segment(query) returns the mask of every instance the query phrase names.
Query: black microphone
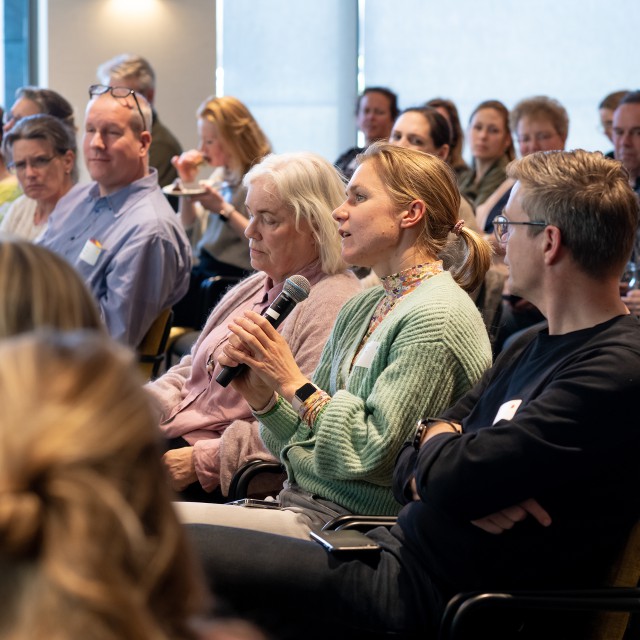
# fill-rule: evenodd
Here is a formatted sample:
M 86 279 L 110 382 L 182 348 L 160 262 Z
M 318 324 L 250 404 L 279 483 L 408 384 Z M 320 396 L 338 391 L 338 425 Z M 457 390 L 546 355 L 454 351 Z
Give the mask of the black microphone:
M 295 307 L 297 303 L 301 302 L 308 297 L 310 290 L 310 283 L 306 278 L 300 275 L 293 275 L 285 281 L 282 291 L 274 301 L 265 311 L 263 315 L 273 327 L 277 329 Z M 224 366 L 215 379 L 221 386 L 226 387 L 237 375 L 243 371 L 246 365 L 242 364 L 235 366 Z

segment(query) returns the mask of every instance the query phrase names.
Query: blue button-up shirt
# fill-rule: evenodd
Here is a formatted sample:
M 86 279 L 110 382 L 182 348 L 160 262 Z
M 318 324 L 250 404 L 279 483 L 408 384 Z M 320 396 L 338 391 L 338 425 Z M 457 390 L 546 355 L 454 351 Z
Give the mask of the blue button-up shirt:
M 179 220 L 162 193 L 157 183 L 157 172 L 152 168 L 150 174 L 107 196 L 100 196 L 97 182 L 74 187 L 58 204 L 50 216 L 48 230 L 37 242 L 67 259 L 81 274 L 98 301 L 104 321 L 111 335 L 118 340 L 134 347 L 138 345 L 160 312 L 180 300 L 188 289 L 191 264 L 190 245 Z

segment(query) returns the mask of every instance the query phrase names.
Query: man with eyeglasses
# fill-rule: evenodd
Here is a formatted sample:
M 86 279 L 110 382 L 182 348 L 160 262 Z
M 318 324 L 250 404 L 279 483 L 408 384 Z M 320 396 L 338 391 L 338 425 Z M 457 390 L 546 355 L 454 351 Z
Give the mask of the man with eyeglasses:
M 623 163 L 629 174 L 630 183 L 636 192 L 640 195 L 640 91 L 633 91 L 627 93 L 621 100 L 614 113 L 612 130 L 615 149 L 614 153 L 616 159 Z
M 629 174 L 629 181 L 636 194 L 640 195 L 640 91 L 631 91 L 626 94 L 619 103 L 613 115 L 613 137 L 615 158 L 621 162 Z M 630 311 L 634 314 L 640 316 L 640 291 L 637 287 L 637 277 L 636 279 L 636 288 L 631 289 L 623 299 Z M 636 241 L 632 259 L 637 268 L 640 263 L 640 228 L 636 233 Z
M 106 326 L 113 337 L 133 347 L 137 347 L 157 316 L 180 299 L 188 288 L 191 259 L 189 242 L 180 223 L 158 185 L 156 169 L 149 168 L 148 153 L 151 137 L 149 130 L 151 110 L 146 100 L 128 88 L 92 85 L 85 117 L 83 152 L 89 173 L 94 182 L 78 188 L 50 216 L 48 229 L 39 243 L 66 257 L 83 276 L 98 300 Z
M 444 604 L 457 593 L 473 591 L 581 588 L 601 586 L 640 515 L 637 410 L 640 387 L 640 322 L 628 313 L 618 294 L 618 280 L 629 255 L 638 218 L 638 202 L 620 165 L 596 152 L 536 152 L 509 165 L 506 173 L 516 181 L 504 213 L 497 221 L 498 240 L 505 245 L 511 290 L 534 303 L 547 317 L 548 328 L 530 331 L 511 346 L 458 403 L 438 417 L 422 419 L 395 463 L 394 495 L 404 506 L 393 529 L 377 528 L 366 534 L 381 546 L 376 553 L 330 554 L 313 542 L 221 526 L 189 525 L 191 537 L 198 546 L 206 574 L 238 613 L 260 620 L 276 638 L 284 628 L 307 634 L 309 619 L 314 621 L 311 637 L 326 637 L 339 628 L 343 637 L 367 637 L 364 632 L 395 632 L 400 637 L 436 638 Z M 546 637 L 539 629 L 525 627 L 525 637 Z M 561 637 L 587 637 L 574 628 Z M 526 624 L 535 625 L 543 617 L 538 611 Z M 325 622 L 317 612 L 331 611 Z M 492 628 L 501 616 L 491 617 Z
M 569 117 L 565 108 L 556 99 L 543 95 L 522 99 L 512 109 L 510 115 L 511 130 L 515 132 L 521 158 L 537 151 L 564 150 L 569 128 Z M 510 336 L 543 320 L 539 310 L 529 302 L 515 295 L 507 288 L 504 292 L 500 327 L 497 333 L 495 349 L 499 352 Z M 487 233 L 493 233 L 494 218 L 502 212 L 508 201 L 513 182 L 512 178 L 507 178 L 485 202 L 477 208 L 476 215 Z M 494 261 L 499 263 L 501 257 L 498 252 Z
M 177 176 L 176 170 L 171 163 L 171 157 L 182 154 L 182 148 L 178 140 L 160 120 L 157 113 L 153 107 L 156 87 L 156 80 L 155 73 L 149 62 L 141 56 L 125 53 L 117 56 L 103 63 L 98 69 L 97 74 L 99 82 L 105 85 L 126 87 L 135 91 L 137 95 L 143 95 L 152 107 L 151 127 L 152 141 L 149 153 L 149 160 L 150 166 L 156 168 L 158 172 L 158 181 L 161 187 L 173 182 Z

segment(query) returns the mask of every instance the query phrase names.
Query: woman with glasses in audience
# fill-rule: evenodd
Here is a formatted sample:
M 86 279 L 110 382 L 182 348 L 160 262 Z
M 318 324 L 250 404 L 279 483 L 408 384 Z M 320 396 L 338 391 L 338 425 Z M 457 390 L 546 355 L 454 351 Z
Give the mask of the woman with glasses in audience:
M 59 201 L 68 194 L 77 182 L 78 176 L 76 164 L 76 145 L 75 132 L 62 121 L 51 115 L 39 114 L 22 118 L 4 135 L 3 146 L 3 153 L 16 174 L 24 195 L 15 200 L 0 224 L 0 231 L 11 233 L 31 241 L 35 240 L 46 230 L 49 217 Z
M 174 325 L 196 326 L 197 301 L 202 280 L 217 275 L 243 277 L 251 272 L 248 242 L 244 235 L 249 220 L 244 205 L 246 190 L 242 184 L 243 177 L 251 167 L 272 151 L 266 136 L 246 106 L 235 97 L 208 97 L 197 110 L 197 123 L 200 142 L 199 148 L 186 151 L 172 160 L 179 176 L 177 191 L 196 186 L 202 194 L 180 198 L 179 214 L 194 248 L 194 265 L 189 291 L 183 300 L 174 307 Z M 215 168 L 208 180 L 195 184 L 200 167 L 205 164 Z
M 557 100 L 544 96 L 536 96 L 519 101 L 511 111 L 510 118 L 511 130 L 515 133 L 519 148 L 521 158 L 537 151 L 564 150 L 569 128 L 569 119 L 567 111 Z M 501 214 L 507 203 L 511 189 L 514 183 L 512 179 L 506 178 L 497 188 L 482 204 L 477 207 L 476 214 L 480 226 L 484 229 L 485 233 L 490 235 L 493 231 L 492 222 L 496 215 Z
M 536 96 L 522 100 L 515 105 L 510 115 L 511 130 L 515 133 L 522 158 L 537 151 L 564 150 L 569 128 L 569 119 L 567 111 L 557 100 L 546 96 Z M 520 297 L 509 295 L 509 291 L 505 289 L 501 317 L 501 326 L 496 337 L 496 349 L 499 351 L 507 338 L 517 332 L 543 320 L 543 316 L 535 306 Z M 494 236 L 494 221 L 505 209 L 515 180 L 506 178 L 476 211 L 477 221 L 486 234 L 485 238 L 493 244 L 495 251 L 493 262 L 507 276 L 507 269 L 503 261 L 503 249 Z
M 469 124 L 468 137 L 473 159 L 471 169 L 461 176 L 459 180 L 460 190 L 472 203 L 477 209 L 506 178 L 505 168 L 508 163 L 515 158 L 515 153 L 509 123 L 509 112 L 503 103 L 497 100 L 489 100 L 480 103 L 472 113 Z

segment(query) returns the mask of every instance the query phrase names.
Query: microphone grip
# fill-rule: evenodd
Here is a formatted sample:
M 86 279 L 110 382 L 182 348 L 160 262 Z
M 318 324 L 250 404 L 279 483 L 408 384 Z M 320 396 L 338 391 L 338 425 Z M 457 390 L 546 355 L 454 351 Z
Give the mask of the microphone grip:
M 283 292 L 265 312 L 263 315 L 272 326 L 277 329 L 284 320 L 291 312 L 297 303 L 296 301 Z M 216 377 L 216 382 L 226 388 L 235 377 L 244 371 L 247 365 L 240 364 L 234 367 L 224 366 L 220 372 Z
M 240 364 L 234 367 L 228 366 L 224 366 L 216 378 L 216 382 L 222 386 L 226 388 L 236 376 L 240 374 L 247 366 L 244 364 Z

